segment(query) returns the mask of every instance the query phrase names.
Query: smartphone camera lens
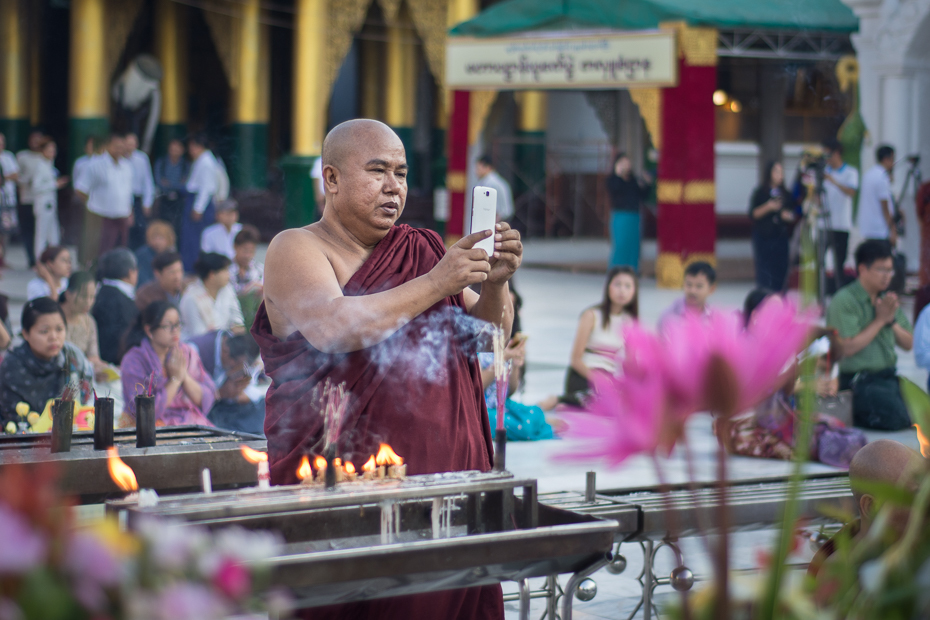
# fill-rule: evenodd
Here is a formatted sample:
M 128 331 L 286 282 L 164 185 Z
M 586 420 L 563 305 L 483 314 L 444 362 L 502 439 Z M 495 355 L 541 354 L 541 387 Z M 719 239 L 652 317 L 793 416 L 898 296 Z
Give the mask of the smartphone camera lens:
M 489 196 L 489 192 L 487 190 L 485 193 L 486 196 Z

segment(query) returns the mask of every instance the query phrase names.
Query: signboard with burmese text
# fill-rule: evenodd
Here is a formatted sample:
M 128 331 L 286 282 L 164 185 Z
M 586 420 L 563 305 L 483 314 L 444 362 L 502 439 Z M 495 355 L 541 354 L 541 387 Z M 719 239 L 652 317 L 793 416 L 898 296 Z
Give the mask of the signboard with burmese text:
M 674 31 L 655 32 L 574 34 L 570 36 L 538 34 L 504 38 L 449 37 L 446 49 L 446 87 L 461 90 L 493 89 L 502 90 L 529 89 L 609 89 L 652 86 L 669 87 L 677 85 L 678 67 Z

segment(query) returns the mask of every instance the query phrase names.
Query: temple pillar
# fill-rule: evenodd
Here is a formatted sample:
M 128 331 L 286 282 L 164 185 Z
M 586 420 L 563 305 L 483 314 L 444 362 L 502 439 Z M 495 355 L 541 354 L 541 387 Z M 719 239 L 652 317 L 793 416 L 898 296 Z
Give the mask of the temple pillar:
M 185 139 L 187 132 L 187 21 L 186 7 L 172 0 L 158 0 L 155 9 L 155 51 L 163 70 L 161 89 L 162 100 L 160 118 L 153 146 L 153 160 L 166 153 L 168 143 L 174 139 Z
M 443 108 L 446 112 L 449 120 L 445 128 L 447 151 L 447 165 L 445 185 L 448 191 L 448 220 L 446 226 L 445 240 L 447 245 L 455 243 L 464 233 L 465 195 L 467 188 L 467 174 L 469 142 L 470 92 L 466 91 L 445 91 Z M 447 15 L 447 24 L 450 28 L 475 16 L 479 10 L 479 0 L 449 0 Z
M 69 127 L 69 168 L 77 158 L 83 154 L 84 145 L 88 137 L 105 135 L 109 132 L 108 111 L 108 100 L 109 86 L 105 69 L 105 47 L 107 39 L 105 31 L 105 0 L 72 0 L 70 12 Z
M 329 18 L 327 0 L 296 0 L 294 6 L 294 27 L 292 97 L 292 153 L 281 161 L 285 176 L 285 192 L 286 198 L 285 227 L 298 227 L 306 225 L 316 220 L 317 206 L 310 172 L 316 159 L 321 155 L 323 140 L 325 136 L 325 115 L 329 92 L 324 73 L 327 61 L 325 32 Z
M 517 128 L 517 140 L 515 156 L 518 174 L 514 181 L 514 193 L 515 197 L 528 192 L 540 192 L 544 197 L 545 191 L 545 158 L 546 154 L 545 135 L 547 124 L 547 94 L 543 91 L 521 91 L 514 94 L 518 105 Z
M 690 27 L 682 23 L 661 24 L 663 29 L 676 29 L 679 53 L 679 82 L 676 87 L 662 89 L 659 104 L 661 144 L 655 144 L 660 153 L 657 184 L 658 222 L 658 255 L 656 265 L 657 285 L 664 288 L 681 288 L 685 268 L 692 262 L 705 261 L 716 265 L 715 250 L 716 229 L 714 169 L 715 112 L 712 97 L 716 84 L 716 52 L 717 34 L 715 29 Z
M 28 74 L 29 52 L 27 46 L 28 23 L 24 3 L 20 0 L 0 0 L 0 66 L 0 84 L 2 84 L 2 97 L 0 97 L 0 132 L 6 137 L 6 149 L 15 152 L 26 147 L 30 123 L 29 114 L 29 83 Z
M 384 110 L 385 121 L 397 134 L 403 142 L 407 156 L 408 170 L 407 183 L 408 187 L 416 186 L 418 174 L 413 142 L 415 120 L 418 64 L 417 49 L 415 43 L 412 39 L 414 31 L 402 12 L 396 23 L 387 25 L 387 42 L 385 48 L 386 65 L 384 73 L 384 87 L 385 91 Z
M 263 188 L 266 184 L 268 129 L 268 105 L 263 102 L 269 95 L 268 89 L 261 87 L 262 78 L 270 73 L 269 53 L 267 37 L 263 37 L 263 27 L 259 20 L 261 13 L 260 0 L 243 0 L 240 5 L 239 20 L 233 20 L 233 26 L 239 29 L 238 55 L 236 59 L 238 82 L 234 87 L 230 130 L 233 154 L 230 160 L 229 172 L 232 186 L 239 189 Z

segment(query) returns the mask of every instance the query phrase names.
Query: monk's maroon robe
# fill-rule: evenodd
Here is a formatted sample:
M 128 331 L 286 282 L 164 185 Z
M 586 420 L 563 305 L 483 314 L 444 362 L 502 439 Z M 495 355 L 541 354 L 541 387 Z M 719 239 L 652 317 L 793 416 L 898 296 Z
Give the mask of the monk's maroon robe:
M 343 426 L 338 453 L 360 467 L 382 442 L 388 443 L 406 462 L 408 475 L 463 470 L 490 470 L 493 452 L 490 430 L 475 351 L 480 322 L 466 314 L 463 293 L 442 300 L 382 342 L 359 351 L 343 354 L 327 354 L 314 349 L 298 331 L 282 341 L 273 335 L 264 304 L 259 307 L 252 330 L 261 350 L 266 372 L 273 382 L 266 396 L 265 430 L 273 485 L 297 483 L 296 472 L 303 454 L 320 454 L 323 420 L 310 396 L 314 388 L 329 379 L 333 384 L 345 383 L 352 400 Z M 445 619 L 504 618 L 500 586 L 493 586 L 379 600 L 308 611 L 307 618 Z M 396 224 L 344 287 L 345 296 L 367 295 L 389 290 L 431 271 L 446 251 L 437 233 Z

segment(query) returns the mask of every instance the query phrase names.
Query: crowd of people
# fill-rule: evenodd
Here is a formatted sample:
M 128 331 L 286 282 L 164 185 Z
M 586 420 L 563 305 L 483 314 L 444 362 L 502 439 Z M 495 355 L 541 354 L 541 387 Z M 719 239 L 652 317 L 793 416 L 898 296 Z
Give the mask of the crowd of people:
M 248 331 L 262 297 L 264 270 L 255 253 L 261 237 L 256 227 L 239 223 L 238 203 L 229 198 L 225 169 L 208 148 L 203 135 L 169 142 L 167 154 L 155 162 L 154 170 L 134 135 L 111 134 L 105 140 L 87 139 L 85 155 L 75 162 L 71 178 L 62 176 L 54 169 L 55 143 L 49 137 L 33 131 L 27 149 L 15 155 L 0 148 L 0 173 L 3 177 L 0 223 L 4 226 L 4 243 L 18 231 L 35 275 L 28 283 L 21 321 L 23 343 L 6 353 L 0 366 L 0 419 L 5 431 L 10 422 L 18 422 L 17 406 L 40 412 L 69 385 L 95 386 L 122 402 L 121 426 L 134 425 L 134 396 L 150 388 L 155 396 L 157 424 L 204 424 L 262 435 L 265 389 L 257 344 Z M 57 210 L 57 191 L 73 180 L 73 194 L 85 209 L 78 257 L 63 245 Z M 0 348 L 7 349 L 13 338 L 8 312 L 4 307 Z

